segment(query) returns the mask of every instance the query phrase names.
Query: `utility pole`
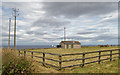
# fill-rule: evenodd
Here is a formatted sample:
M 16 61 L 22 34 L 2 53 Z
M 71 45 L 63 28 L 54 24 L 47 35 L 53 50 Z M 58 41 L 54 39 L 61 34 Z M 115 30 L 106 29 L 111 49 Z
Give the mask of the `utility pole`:
M 10 49 L 10 32 L 11 22 L 11 18 L 9 18 L 9 33 L 8 44 L 8 49 Z
M 66 28 L 64 26 L 64 41 L 66 41 L 66 34 L 65 30 Z
M 16 18 L 19 14 L 16 13 L 20 10 L 19 9 L 13 8 L 13 15 L 15 19 L 14 28 L 14 50 L 16 50 Z

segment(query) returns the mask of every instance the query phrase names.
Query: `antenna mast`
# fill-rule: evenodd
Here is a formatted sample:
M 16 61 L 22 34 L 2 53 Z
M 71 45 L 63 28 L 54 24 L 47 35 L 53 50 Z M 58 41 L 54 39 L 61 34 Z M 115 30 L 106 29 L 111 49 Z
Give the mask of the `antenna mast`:
M 64 26 L 64 41 L 66 41 L 66 35 L 65 32 L 66 34 L 65 30 L 66 28 Z

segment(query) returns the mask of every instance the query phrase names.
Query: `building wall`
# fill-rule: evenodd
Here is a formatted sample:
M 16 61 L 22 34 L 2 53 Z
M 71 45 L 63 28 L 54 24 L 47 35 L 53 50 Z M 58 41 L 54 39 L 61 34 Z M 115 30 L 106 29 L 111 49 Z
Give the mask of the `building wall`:
M 71 44 L 70 43 L 69 48 L 71 48 Z
M 62 42 L 61 44 L 60 42 L 61 48 L 67 48 L 66 45 L 65 46 Z
M 76 45 L 75 43 L 74 48 L 81 48 L 81 45 Z
M 65 43 L 64 48 L 67 49 L 67 45 Z
M 66 49 L 67 48 L 67 44 L 60 43 L 61 47 L 61 48 L 65 48 Z M 74 43 L 73 48 L 81 48 L 81 45 L 75 44 Z M 69 48 L 71 48 L 71 44 L 69 44 Z

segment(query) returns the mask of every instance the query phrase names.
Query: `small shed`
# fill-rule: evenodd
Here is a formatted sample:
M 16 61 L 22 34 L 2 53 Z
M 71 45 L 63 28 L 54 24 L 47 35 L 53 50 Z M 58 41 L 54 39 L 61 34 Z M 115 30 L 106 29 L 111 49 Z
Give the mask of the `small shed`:
M 64 49 L 69 48 L 81 48 L 81 43 L 78 41 L 62 41 L 60 42 L 61 48 L 66 48 Z

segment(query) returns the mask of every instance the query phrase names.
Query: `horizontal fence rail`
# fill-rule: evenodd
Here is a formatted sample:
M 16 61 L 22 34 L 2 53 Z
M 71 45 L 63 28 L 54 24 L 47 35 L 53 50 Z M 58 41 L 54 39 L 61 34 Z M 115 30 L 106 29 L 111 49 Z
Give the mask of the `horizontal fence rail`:
M 104 50 L 89 52 L 80 53 L 68 54 L 57 54 L 44 52 L 34 51 L 20 50 L 18 50 L 19 55 L 18 53 L 19 57 L 21 54 L 25 56 L 31 56 L 31 58 L 37 57 L 35 58 L 41 58 L 42 60 L 42 62 L 40 61 L 33 60 L 39 63 L 42 63 L 44 67 L 46 65 L 57 68 L 60 70 L 66 68 L 78 66 L 82 66 L 82 67 L 86 65 L 86 64 L 90 64 L 93 63 L 98 62 L 99 65 L 101 62 L 101 61 L 108 60 L 112 61 L 112 59 L 117 59 L 115 58 L 119 59 L 118 58 L 120 59 L 120 49 L 115 49 L 111 50 Z M 80 61 L 81 60 L 82 62 L 79 64 L 78 64 L 67 66 L 63 66 L 62 68 L 63 62 Z M 65 56 L 73 56 L 74 55 L 81 55 L 81 58 L 73 59 L 63 60 L 61 59 Z M 57 59 L 46 58 L 46 54 L 56 56 L 59 58 Z M 46 62 L 46 60 L 55 61 L 53 62 L 58 62 L 58 66 L 52 65 L 54 64 L 48 64 L 50 63 Z M 98 58 L 98 60 L 94 61 L 85 62 L 86 59 L 93 59 L 94 58 Z M 92 54 L 93 53 L 99 53 L 95 56 L 89 57 L 86 57 L 87 54 Z M 33 53 L 39 53 L 43 55 L 41 56 L 33 55 L 35 54 Z M 102 59 L 100 58 L 105 56 L 108 56 L 108 58 Z M 101 56 L 101 53 L 106 53 L 104 52 L 109 52 L 109 54 L 102 54 Z M 117 53 L 113 53 L 113 51 L 119 51 Z M 115 57 L 111 57 L 114 55 L 119 55 Z M 32 53 L 28 55 L 27 52 Z

